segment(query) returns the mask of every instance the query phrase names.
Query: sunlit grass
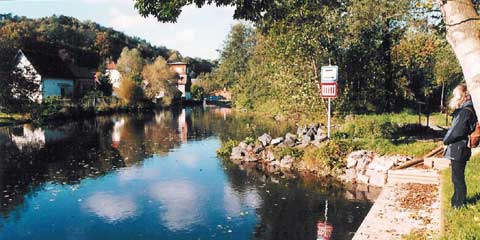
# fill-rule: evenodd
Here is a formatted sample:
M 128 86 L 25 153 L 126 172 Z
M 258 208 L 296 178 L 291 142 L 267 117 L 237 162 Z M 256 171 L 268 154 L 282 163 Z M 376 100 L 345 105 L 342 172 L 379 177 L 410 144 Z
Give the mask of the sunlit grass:
M 418 157 L 423 156 L 439 145 L 439 143 L 431 141 L 393 141 L 386 139 L 359 139 L 358 142 L 361 149 L 370 150 L 382 155 L 392 155 L 397 154 L 409 156 Z
M 27 114 L 9 114 L 1 112 L 0 113 L 0 124 L 11 124 L 22 121 L 26 121 L 30 119 L 29 115 Z
M 458 210 L 452 209 L 450 205 L 450 199 L 453 193 L 453 186 L 451 180 L 451 171 L 448 169 L 442 172 L 442 183 L 443 181 L 442 190 L 442 202 L 444 217 L 445 231 L 442 239 L 468 240 L 471 239 L 480 239 L 480 155 L 476 155 L 471 159 L 467 165 L 465 175 L 466 173 L 466 178 L 468 194 L 467 197 L 469 203 L 466 208 Z

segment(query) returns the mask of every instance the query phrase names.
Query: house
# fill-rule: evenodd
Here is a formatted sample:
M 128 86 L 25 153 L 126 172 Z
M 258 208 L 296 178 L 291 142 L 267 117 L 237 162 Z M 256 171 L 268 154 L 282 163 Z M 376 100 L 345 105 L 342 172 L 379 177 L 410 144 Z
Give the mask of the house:
M 114 89 L 118 89 L 120 86 L 122 76 L 120 72 L 117 69 L 115 62 L 111 61 L 109 61 L 106 66 L 106 71 L 105 73 L 108 78 Z
M 25 50 L 19 50 L 15 57 L 15 67 L 23 72 L 25 78 L 30 79 L 39 85 L 37 91 L 31 93 L 29 97 L 31 100 L 39 103 L 43 102 L 48 97 L 58 97 L 71 99 L 74 98 L 80 98 L 94 87 L 94 70 L 75 65 L 74 61 L 69 57 L 65 50 L 55 51 L 48 51 L 44 49 L 39 51 Z
M 190 77 L 188 74 L 189 70 L 188 68 L 188 64 L 183 62 L 175 62 L 173 63 L 167 63 L 170 67 L 170 69 L 178 74 L 177 86 L 178 90 L 182 92 L 182 97 L 186 100 L 190 100 L 191 98 L 191 94 L 190 90 L 192 85 Z

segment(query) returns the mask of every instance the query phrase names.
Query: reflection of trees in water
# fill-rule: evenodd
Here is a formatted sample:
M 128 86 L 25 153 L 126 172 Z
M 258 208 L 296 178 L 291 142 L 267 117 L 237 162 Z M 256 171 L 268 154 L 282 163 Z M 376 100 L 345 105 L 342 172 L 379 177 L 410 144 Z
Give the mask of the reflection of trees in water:
M 217 135 L 223 141 L 231 139 L 238 140 L 242 140 L 248 137 L 258 137 L 264 133 L 268 133 L 275 137 L 284 135 L 288 131 L 292 131 L 292 125 L 284 122 L 278 122 L 272 119 L 260 116 L 256 116 L 243 114 L 231 114 L 225 116 L 223 112 L 215 108 L 206 109 L 196 108 L 192 108 L 192 125 L 191 129 L 192 135 L 198 136 Z M 204 114 L 205 111 L 209 114 Z
M 96 124 L 93 120 L 89 122 L 80 122 L 69 124 L 68 133 L 62 138 L 51 141 L 47 141 L 42 148 L 36 148 L 36 146 L 27 146 L 20 150 L 11 140 L 9 136 L 5 137 L 6 130 L 2 129 L 0 133 L 2 139 L 6 138 L 10 140 L 0 145 L 0 190 L 0 213 L 3 217 L 7 217 L 10 211 L 23 204 L 24 200 L 26 194 L 33 192 L 47 182 L 51 182 L 59 184 L 78 184 L 83 178 L 101 176 L 116 168 L 125 166 L 118 152 L 105 144 L 103 143 L 109 141 L 108 126 L 99 127 L 100 131 L 82 131 L 95 129 Z M 64 124 L 62 127 L 53 129 L 56 131 L 63 131 L 67 129 Z
M 227 170 L 230 184 L 240 197 L 253 188 L 261 189 L 257 192 L 261 199 L 261 206 L 256 207 L 259 220 L 252 238 L 257 239 L 317 239 L 317 222 L 324 222 L 325 206 L 325 200 L 329 201 L 328 223 L 334 227 L 332 239 L 350 239 L 368 211 L 371 204 L 366 202 L 357 202 L 349 201 L 344 198 L 345 190 L 340 183 L 324 180 L 316 180 L 301 178 L 286 180 L 277 175 L 267 176 L 253 167 L 244 169 L 228 161 L 222 162 Z

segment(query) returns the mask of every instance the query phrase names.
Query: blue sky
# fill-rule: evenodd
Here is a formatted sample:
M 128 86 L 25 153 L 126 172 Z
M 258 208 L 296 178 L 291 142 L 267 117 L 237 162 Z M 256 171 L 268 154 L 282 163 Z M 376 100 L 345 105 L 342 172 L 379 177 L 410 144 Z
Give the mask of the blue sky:
M 144 19 L 134 10 L 134 0 L 0 0 L 0 13 L 8 13 L 35 18 L 54 15 L 52 14 L 61 15 L 72 16 L 82 20 L 91 20 L 97 22 L 102 25 L 116 29 L 132 36 L 137 36 L 145 39 L 153 44 L 179 50 L 185 56 L 200 57 L 209 59 L 213 59 L 218 57 L 217 49 L 221 49 L 223 42 L 227 35 L 231 25 L 235 23 L 233 19 L 233 8 L 219 8 L 211 6 L 206 6 L 200 9 L 193 6 L 187 6 L 183 11 L 177 23 L 161 23 L 151 17 Z

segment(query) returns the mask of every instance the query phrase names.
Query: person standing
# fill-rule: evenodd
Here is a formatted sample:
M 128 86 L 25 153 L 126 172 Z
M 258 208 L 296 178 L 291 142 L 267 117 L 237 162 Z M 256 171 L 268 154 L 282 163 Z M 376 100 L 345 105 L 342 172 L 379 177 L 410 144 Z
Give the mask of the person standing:
M 465 169 L 467 162 L 470 158 L 471 154 L 471 150 L 468 145 L 469 135 L 474 131 L 477 121 L 476 115 L 466 84 L 460 84 L 454 89 L 452 98 L 449 105 L 451 109 L 455 109 L 452 114 L 453 118 L 452 125 L 445 136 L 443 142 L 447 147 L 445 154 L 445 158 L 451 160 L 452 181 L 454 188 L 454 193 L 451 199 L 451 204 L 453 208 L 460 208 L 466 204 L 466 199 L 467 189 L 465 181 Z

